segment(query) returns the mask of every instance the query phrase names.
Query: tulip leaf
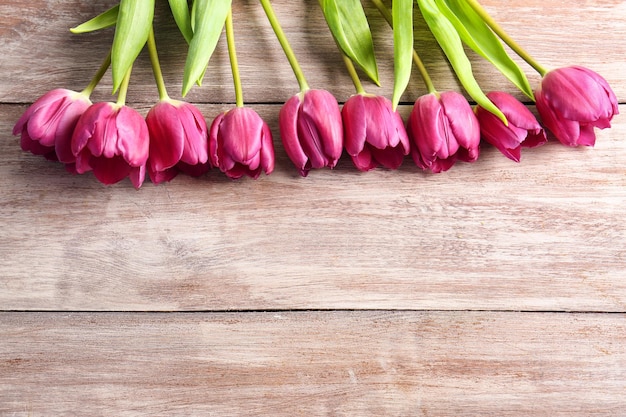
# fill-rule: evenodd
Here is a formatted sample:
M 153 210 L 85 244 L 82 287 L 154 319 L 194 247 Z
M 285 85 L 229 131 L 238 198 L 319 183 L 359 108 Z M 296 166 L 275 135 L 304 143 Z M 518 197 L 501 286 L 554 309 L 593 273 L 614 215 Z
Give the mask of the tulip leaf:
M 479 14 L 464 0 L 436 0 L 439 8 L 454 26 L 464 43 L 495 66 L 498 70 L 526 95 L 530 98 L 534 100 L 534 96 L 532 88 L 525 74 L 517 64 L 513 61 L 504 48 L 500 40 L 483 20 Z
M 119 10 L 115 34 L 112 47 L 111 58 L 113 85 L 114 92 L 118 90 L 124 77 L 146 43 L 151 29 L 154 13 L 155 0 L 121 0 L 119 6 Z
M 181 33 L 187 42 L 190 43 L 193 36 L 193 33 L 189 8 L 187 0 L 169 0 L 170 8 L 175 21 Z
M 379 80 L 378 68 L 375 57 L 371 32 L 367 19 L 360 0 L 319 0 L 325 19 L 332 34 L 342 52 L 360 66 L 366 74 L 376 85 L 380 85 Z
M 93 18 L 69 30 L 75 34 L 92 32 L 116 25 L 118 17 L 119 5 L 116 5 L 108 10 Z
M 394 0 L 392 4 L 393 40 L 394 44 L 394 85 L 392 102 L 394 111 L 397 106 L 401 96 L 404 92 L 409 82 L 411 73 L 413 48 L 413 0 Z
M 470 96 L 475 100 L 477 104 L 497 116 L 507 125 L 506 116 L 492 103 L 482 90 L 473 75 L 472 67 L 470 61 L 465 53 L 461 39 L 455 28 L 438 7 L 435 0 L 416 0 L 419 6 L 425 21 L 446 56 L 459 80 Z
M 191 25 L 193 29 L 193 34 L 185 64 L 182 94 L 184 96 L 188 93 L 194 83 L 200 83 L 222 32 L 226 18 L 231 7 L 231 0 L 196 0 L 193 5 Z

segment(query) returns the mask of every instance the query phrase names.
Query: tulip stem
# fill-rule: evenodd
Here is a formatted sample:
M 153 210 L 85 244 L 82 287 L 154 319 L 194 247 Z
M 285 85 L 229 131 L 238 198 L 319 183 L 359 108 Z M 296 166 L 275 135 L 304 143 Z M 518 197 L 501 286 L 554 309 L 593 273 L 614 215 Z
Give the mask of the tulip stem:
M 481 18 L 502 41 L 504 42 L 517 54 L 542 76 L 544 76 L 548 71 L 531 57 L 529 53 L 523 49 L 520 45 L 507 34 L 504 30 L 488 13 L 477 0 L 466 0 L 466 2 Z
M 356 71 L 356 69 L 351 59 L 346 55 L 342 53 L 342 55 L 345 65 L 355 87 L 357 94 L 364 94 L 366 93 L 363 87 L 359 77 Z
M 309 89 L 309 87 L 302 70 L 281 26 L 273 9 L 269 0 L 260 0 L 260 1 L 272 28 L 283 50 L 299 84 L 301 92 L 303 92 Z
M 159 61 L 153 27 L 151 27 L 149 33 L 147 44 L 151 63 L 155 80 L 159 94 L 160 100 L 165 100 L 169 99 L 161 68 Z
M 423 62 L 415 50 L 413 50 L 413 60 L 424 82 L 429 93 L 436 93 L 436 88 L 435 88 L 431 78 L 428 73 L 426 68 Z
M 437 91 L 435 88 L 431 78 L 429 75 L 423 62 L 415 50 L 413 48 L 413 60 L 426 86 L 429 93 L 434 93 Z M 381 0 L 371 0 L 372 2 L 377 8 L 380 13 L 387 22 L 393 30 L 393 21 L 391 13 L 387 7 L 383 4 Z
M 132 70 L 132 65 L 131 65 L 124 77 L 120 86 L 118 94 L 117 105 L 121 106 L 125 105 L 126 101 L 126 98 L 130 80 L 130 78 Z
M 232 7 L 228 13 L 225 23 L 227 44 L 234 85 L 236 100 L 236 107 L 243 107 L 244 105 L 242 87 L 237 58 L 236 53 L 233 24 L 232 13 Z
M 102 78 L 108 69 L 111 63 L 111 52 L 110 50 L 107 56 L 101 65 L 99 69 L 92 79 L 89 84 L 81 93 L 82 94 L 88 97 L 90 96 L 95 88 L 99 83 Z

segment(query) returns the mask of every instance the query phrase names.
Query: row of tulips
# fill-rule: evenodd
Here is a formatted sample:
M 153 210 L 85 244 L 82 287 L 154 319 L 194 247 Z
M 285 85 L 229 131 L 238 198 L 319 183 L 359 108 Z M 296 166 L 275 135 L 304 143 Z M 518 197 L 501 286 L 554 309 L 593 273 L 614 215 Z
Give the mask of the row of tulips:
M 90 171 L 104 184 L 114 184 L 128 176 L 136 189 L 142 185 L 147 171 L 152 182 L 156 184 L 173 179 L 179 172 L 198 177 L 215 166 L 233 180 L 245 175 L 257 179 L 261 173 L 270 174 L 274 168 L 274 148 L 271 130 L 263 119 L 250 107 L 238 106 L 217 116 L 208 129 L 202 113 L 193 104 L 168 98 L 161 100 L 143 117 L 131 107 L 113 102 L 92 103 L 86 94 L 64 89 L 56 89 L 46 94 L 29 107 L 15 125 L 13 133 L 21 136 L 21 149 L 64 163 L 70 172 L 81 174 Z M 543 128 L 528 108 L 511 95 L 503 92 L 492 92 L 487 95 L 506 117 L 508 125 L 478 105 L 473 109 L 461 94 L 453 91 L 427 94 L 417 99 L 406 124 L 386 97 L 367 94 L 355 94 L 348 99 L 341 110 L 334 96 L 325 90 L 309 89 L 290 98 L 279 112 L 280 134 L 285 151 L 303 177 L 312 169 L 335 166 L 345 148 L 357 169 L 367 171 L 379 166 L 396 170 L 409 152 L 418 167 L 437 173 L 447 170 L 457 161 L 474 162 L 478 158 L 481 137 L 513 161 L 519 161 L 521 148 L 543 145 L 547 139 Z M 589 69 L 573 66 L 550 71 L 535 94 L 538 111 L 544 124 L 564 145 L 595 145 L 594 127 L 606 128 L 618 110 L 615 94 L 603 78 Z

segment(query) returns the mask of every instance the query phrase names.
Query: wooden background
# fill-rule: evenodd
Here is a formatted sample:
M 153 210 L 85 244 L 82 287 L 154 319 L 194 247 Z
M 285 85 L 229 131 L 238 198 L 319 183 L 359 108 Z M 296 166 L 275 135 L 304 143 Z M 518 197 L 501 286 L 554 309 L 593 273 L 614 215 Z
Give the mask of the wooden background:
M 595 149 L 569 149 L 552 140 L 540 149 L 524 150 L 521 164 L 513 163 L 486 145 L 477 164 L 460 163 L 439 176 L 421 172 L 408 157 L 399 171 L 358 172 L 344 155 L 335 171 L 321 170 L 301 179 L 280 146 L 277 124 L 279 106 L 297 91 L 297 84 L 257 1 L 235 1 L 235 29 L 246 101 L 268 121 L 275 135 L 277 158 L 275 173 L 257 180 L 230 181 L 215 169 L 200 179 L 181 177 L 157 187 L 148 182 L 137 192 L 128 181 L 105 188 L 90 174 L 72 177 L 59 165 L 21 151 L 10 130 L 22 112 L 40 95 L 54 88 L 84 89 L 110 45 L 113 31 L 75 36 L 67 30 L 117 3 L 113 1 L 0 1 L 0 416 L 140 415 L 281 416 L 626 416 L 626 118 L 617 116 L 612 129 L 599 132 Z M 547 67 L 581 64 L 602 73 L 613 87 L 621 104 L 626 98 L 626 1 L 486 0 L 482 2 L 514 38 Z M 354 91 L 315 1 L 276 0 L 273 4 L 312 87 L 328 89 L 343 103 Z M 208 121 L 234 104 L 225 43 L 221 41 L 202 85 L 187 97 L 203 111 Z M 167 2 L 158 1 L 157 39 L 171 96 L 178 97 L 186 47 L 167 13 Z M 390 96 L 393 73 L 390 32 L 367 0 L 363 0 L 373 29 L 383 88 L 365 84 L 368 92 Z M 418 15 L 416 44 L 441 91 L 459 87 Z M 141 54 L 131 82 L 128 103 L 145 114 L 157 97 L 147 56 Z M 514 91 L 506 79 L 473 55 L 477 77 L 484 89 Z M 424 88 L 416 72 L 400 107 L 404 118 Z M 110 100 L 110 78 L 107 74 L 93 99 Z

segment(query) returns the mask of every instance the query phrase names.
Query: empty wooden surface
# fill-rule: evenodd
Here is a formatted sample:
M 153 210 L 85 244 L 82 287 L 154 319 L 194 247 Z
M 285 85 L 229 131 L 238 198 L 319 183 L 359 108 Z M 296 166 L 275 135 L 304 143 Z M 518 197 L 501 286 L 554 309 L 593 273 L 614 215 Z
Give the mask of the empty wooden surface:
M 235 1 L 235 26 L 246 100 L 268 121 L 276 137 L 276 172 L 258 180 L 229 181 L 215 169 L 200 179 L 180 177 L 157 187 L 147 182 L 138 192 L 127 182 L 104 188 L 91 175 L 71 176 L 60 165 L 22 152 L 10 129 L 22 112 L 41 94 L 56 87 L 83 89 L 105 55 L 113 33 L 73 35 L 66 30 L 113 5 L 115 1 L 0 1 L 0 392 L 0 416 L 95 415 L 241 415 L 302 416 L 623 415 L 626 409 L 626 118 L 617 115 L 611 130 L 599 131 L 595 149 L 569 149 L 552 140 L 541 148 L 523 151 L 521 164 L 513 163 L 487 145 L 476 164 L 459 164 L 440 176 L 420 172 L 409 158 L 398 171 L 357 172 L 345 156 L 334 171 L 321 170 L 301 179 L 280 145 L 277 121 L 279 107 L 298 87 L 257 1 Z M 490 1 L 483 3 L 508 32 L 546 66 L 581 64 L 602 73 L 623 103 L 626 95 L 626 1 Z M 329 89 L 342 103 L 354 92 L 315 1 L 277 1 L 273 3 L 312 87 Z M 209 121 L 234 103 L 226 50 L 221 41 L 202 85 L 186 98 L 197 104 Z M 178 97 L 186 48 L 160 1 L 157 38 L 171 96 Z M 393 72 L 390 31 L 364 0 L 374 33 L 383 87 L 366 84 L 367 91 L 390 96 Z M 418 15 L 416 43 L 440 90 L 459 88 Z M 146 55 L 141 55 L 132 79 L 128 103 L 144 114 L 158 98 Z M 472 56 L 477 77 L 486 90 L 505 90 L 520 95 L 484 61 Z M 416 72 L 400 106 L 404 118 L 424 89 Z M 108 75 L 93 99 L 110 100 Z

